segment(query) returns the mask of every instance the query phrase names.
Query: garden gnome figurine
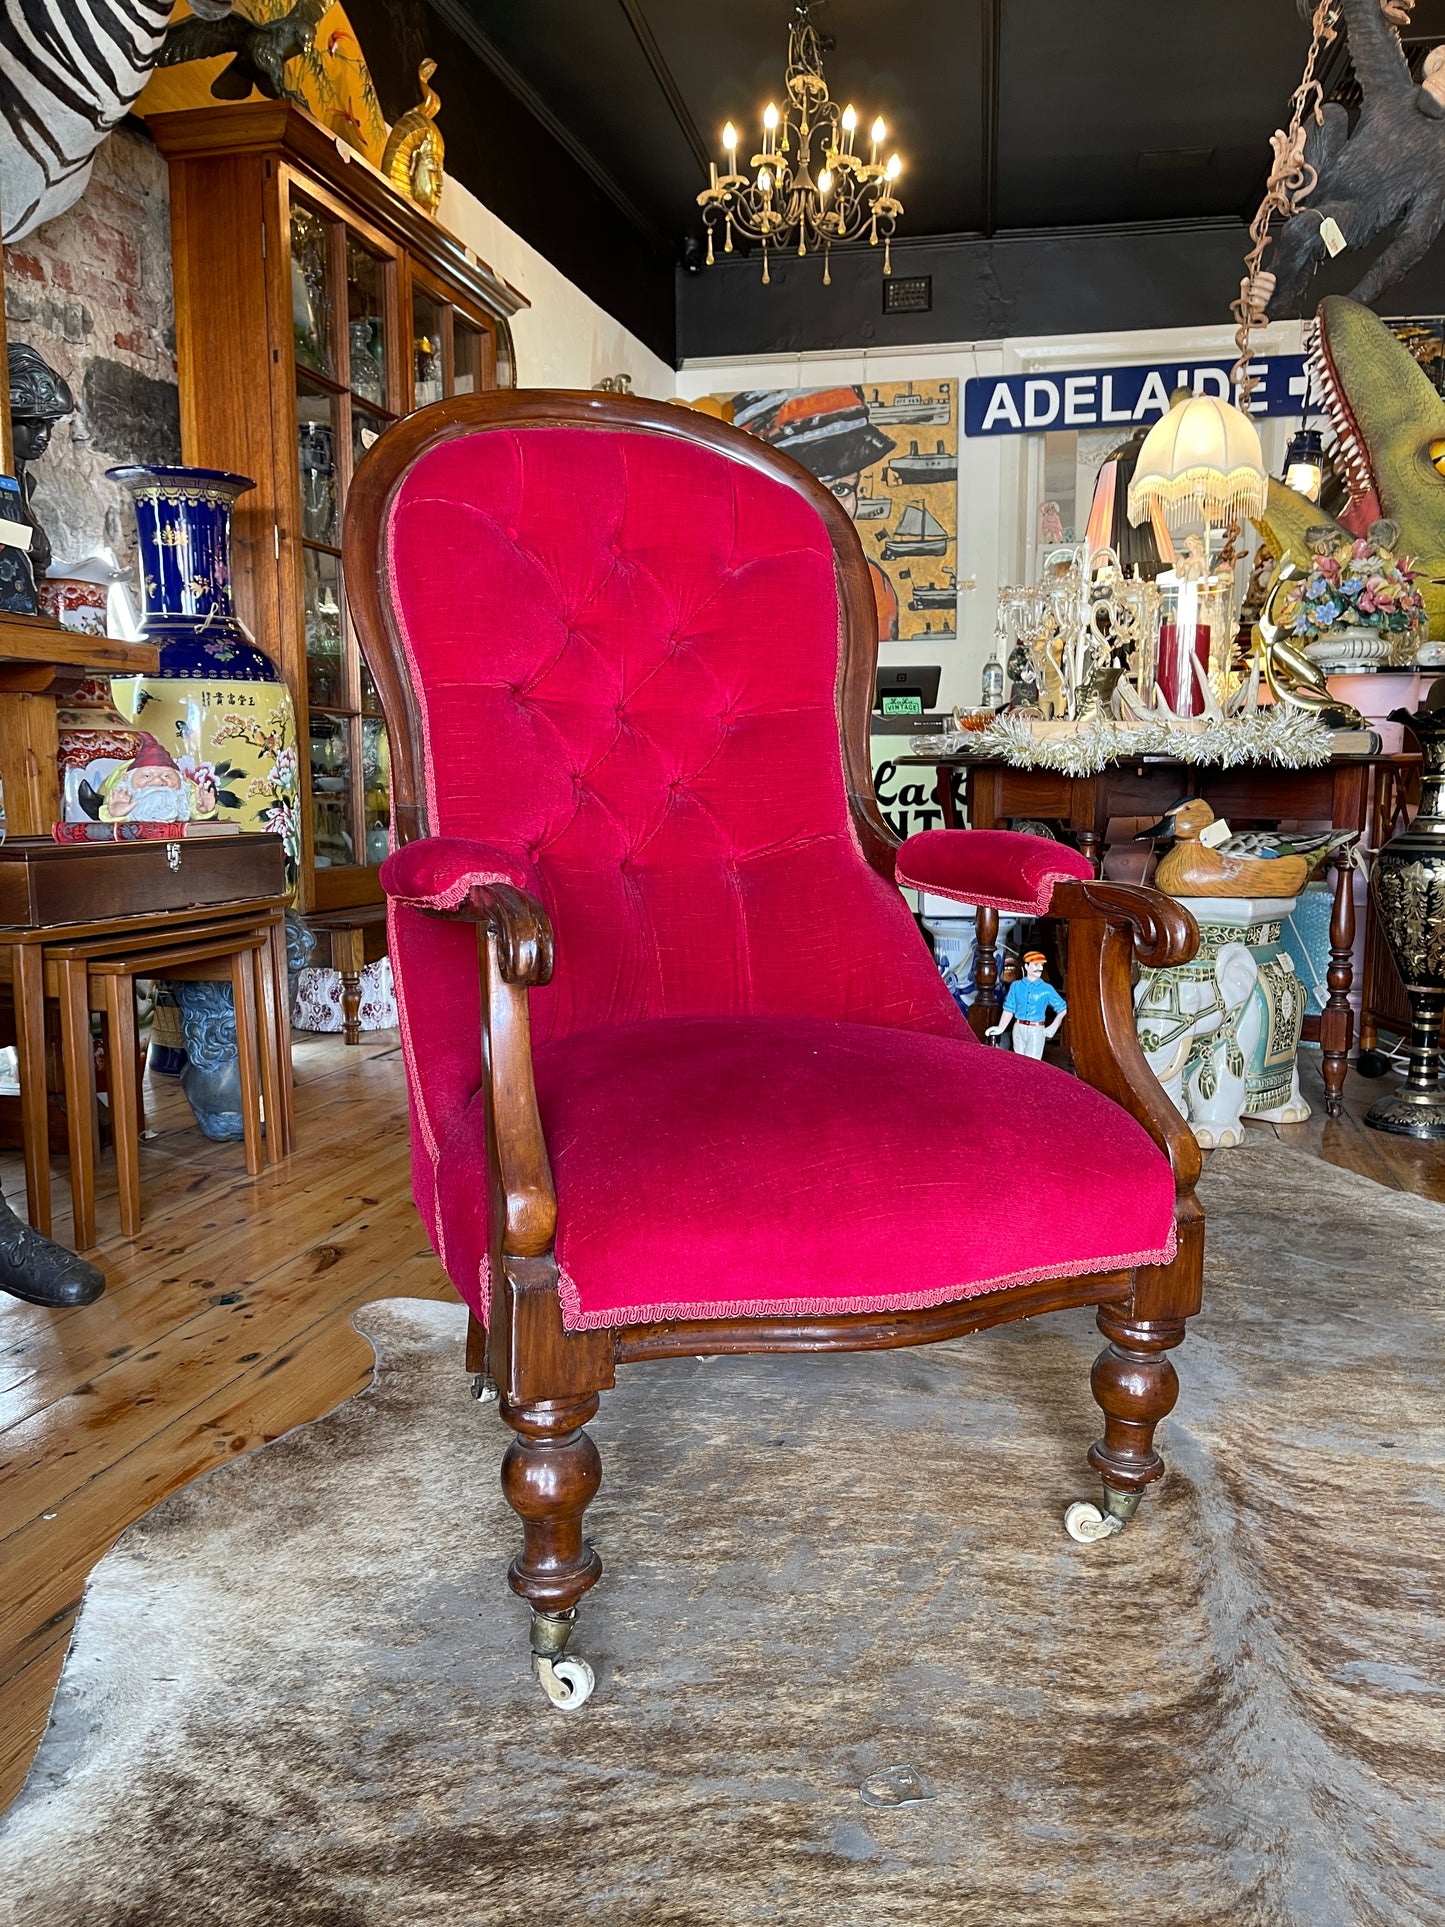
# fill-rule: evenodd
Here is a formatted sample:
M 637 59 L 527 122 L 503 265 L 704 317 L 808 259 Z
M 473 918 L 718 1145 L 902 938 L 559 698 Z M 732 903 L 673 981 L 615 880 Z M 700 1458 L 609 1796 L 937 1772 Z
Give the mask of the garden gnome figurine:
M 13 341 L 8 347 L 9 401 L 17 477 L 20 483 L 22 516 L 34 531 L 29 555 L 37 581 L 47 573 L 52 560 L 52 547 L 47 534 L 36 519 L 32 503 L 34 480 L 28 465 L 46 453 L 55 424 L 74 411 L 74 399 L 66 381 L 28 344 Z
M 1033 950 L 1024 955 L 1024 976 L 1009 986 L 1004 1002 L 1003 1015 L 999 1023 L 987 1029 L 984 1034 L 990 1038 L 1002 1036 L 1012 1022 L 1014 1051 L 1037 1059 L 1042 1057 L 1045 1042 L 1056 1034 L 1066 1013 L 1066 1002 L 1042 976 L 1046 960 L 1042 953 Z M 1047 1021 L 1054 1011 L 1053 1022 Z

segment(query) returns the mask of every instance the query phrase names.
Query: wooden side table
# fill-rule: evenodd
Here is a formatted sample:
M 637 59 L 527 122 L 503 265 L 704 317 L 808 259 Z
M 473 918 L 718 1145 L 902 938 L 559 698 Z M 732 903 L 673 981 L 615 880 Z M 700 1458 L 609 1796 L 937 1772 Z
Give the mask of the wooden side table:
M 1168 758 L 1145 758 L 1081 778 L 1044 769 L 1022 769 L 982 757 L 909 754 L 896 763 L 936 769 L 936 793 L 946 827 L 962 827 L 953 796 L 953 775 L 964 773 L 969 825 L 981 829 L 1006 827 L 1011 820 L 1033 818 L 1067 827 L 1097 870 L 1101 862 L 1108 822 L 1113 817 L 1158 816 L 1186 794 L 1205 797 L 1218 815 L 1238 827 L 1287 819 L 1327 821 L 1335 828 L 1354 830 L 1371 843 L 1383 769 L 1402 772 L 1419 763 L 1418 756 L 1346 756 L 1311 769 L 1290 769 L 1264 764 L 1228 769 L 1184 764 Z M 1353 1035 L 1353 952 L 1356 930 L 1352 860 L 1348 853 L 1337 860 L 1325 1010 L 1306 1017 L 1304 1036 L 1321 1044 L 1327 1113 L 1338 1116 Z M 976 1028 L 995 1021 L 998 1009 L 993 947 L 997 934 L 997 913 L 978 912 L 979 969 Z
M 331 967 L 341 976 L 344 1037 L 348 1045 L 360 1045 L 362 1035 L 360 1023 L 361 990 L 360 979 L 363 968 L 387 953 L 386 905 L 382 902 L 307 913 L 307 922 L 315 932 L 329 936 Z
M 13 984 L 21 1095 L 28 1215 L 33 1227 L 49 1234 L 51 1213 L 45 1047 L 45 948 L 95 937 L 122 939 L 151 930 L 179 940 L 191 913 L 226 909 L 262 922 L 287 902 L 282 844 L 270 833 L 245 833 L 232 836 L 145 843 L 64 845 L 45 838 L 11 839 L 0 848 L 0 970 Z M 279 983 L 278 1036 L 285 1040 L 289 1029 L 284 929 L 278 917 L 272 925 L 273 981 Z M 289 1079 L 283 1078 L 280 1099 L 284 1141 L 291 1137 Z

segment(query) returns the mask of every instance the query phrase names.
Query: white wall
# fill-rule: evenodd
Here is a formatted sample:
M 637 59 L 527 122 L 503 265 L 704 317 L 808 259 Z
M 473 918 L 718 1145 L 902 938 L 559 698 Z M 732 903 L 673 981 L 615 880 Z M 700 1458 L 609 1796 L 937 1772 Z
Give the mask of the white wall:
M 634 393 L 659 398 L 672 398 L 676 372 L 497 218 L 461 184 L 447 176 L 439 215 L 441 222 L 504 279 L 528 297 L 532 305 L 511 318 L 519 386 L 591 389 L 604 377 L 624 373 L 631 375 Z
M 952 378 L 960 384 L 971 377 L 1153 362 L 1172 358 L 1234 360 L 1233 329 L 1223 326 L 930 345 L 881 352 L 790 354 L 740 361 L 688 360 L 676 377 L 676 393 L 687 399 L 763 386 L 798 387 Z M 960 586 L 973 579 L 975 588 L 960 587 L 956 643 L 944 646 L 940 709 L 979 702 L 982 668 L 992 650 L 999 586 L 1027 580 L 1042 479 L 1043 435 L 960 439 L 958 569 Z M 1301 323 L 1276 324 L 1255 341 L 1256 355 L 1301 353 Z M 1259 423 L 1267 467 L 1278 474 L 1293 419 L 1273 418 Z M 917 640 L 880 644 L 880 662 L 905 664 L 919 657 Z

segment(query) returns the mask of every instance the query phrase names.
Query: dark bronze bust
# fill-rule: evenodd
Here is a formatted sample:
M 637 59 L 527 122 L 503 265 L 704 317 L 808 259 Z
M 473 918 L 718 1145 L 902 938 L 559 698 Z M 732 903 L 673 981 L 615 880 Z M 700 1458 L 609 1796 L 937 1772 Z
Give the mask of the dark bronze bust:
M 23 518 L 34 531 L 30 555 L 37 580 L 46 574 L 52 559 L 52 545 L 32 510 L 33 479 L 27 466 L 42 456 L 48 447 L 55 423 L 74 411 L 75 403 L 68 384 L 30 345 L 16 342 L 8 346 L 9 399 L 15 462 L 20 487 Z

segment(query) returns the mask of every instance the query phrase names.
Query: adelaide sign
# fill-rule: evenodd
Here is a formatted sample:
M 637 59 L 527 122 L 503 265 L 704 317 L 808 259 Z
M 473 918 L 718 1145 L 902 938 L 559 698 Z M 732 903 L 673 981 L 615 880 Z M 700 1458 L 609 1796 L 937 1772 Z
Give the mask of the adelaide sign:
M 969 378 L 964 389 L 964 432 L 968 438 L 1149 424 L 1168 413 L 1172 391 L 1181 387 L 1230 399 L 1232 366 L 1229 362 L 1174 362 L 1030 375 Z M 1260 379 L 1251 397 L 1250 411 L 1257 415 L 1301 415 L 1306 403 L 1309 381 L 1303 356 L 1269 356 L 1250 365 Z

